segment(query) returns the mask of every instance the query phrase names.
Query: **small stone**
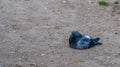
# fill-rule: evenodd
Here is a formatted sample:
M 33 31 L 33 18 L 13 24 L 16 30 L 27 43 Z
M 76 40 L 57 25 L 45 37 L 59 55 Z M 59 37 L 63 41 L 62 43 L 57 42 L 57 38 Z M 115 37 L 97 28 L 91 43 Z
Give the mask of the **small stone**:
M 62 1 L 62 3 L 66 3 L 66 1 L 64 1 L 66 0 Z
M 16 64 L 15 67 L 22 67 L 22 65 Z
M 115 62 L 110 63 L 113 64 L 115 64 Z
M 86 8 L 89 9 L 91 8 Z
M 119 33 L 115 32 L 116 35 Z
M 89 3 L 91 3 L 91 0 L 88 0 Z
M 15 33 L 16 31 L 17 30 L 12 31 Z
M 109 57 L 108 55 L 108 59 L 111 59 L 110 55 Z
M 47 10 L 47 7 L 43 8 L 46 10 Z
M 37 65 L 34 63 L 32 64 L 30 64 L 30 66 L 35 67 Z
M 108 39 L 109 39 L 109 37 L 105 38 Z
M 120 12 L 116 13 L 119 14 L 120 14 Z
M 95 2 L 92 2 L 94 1 L 89 0 L 88 1 L 90 4 Z
M 41 64 L 43 64 L 42 62 Z
M 21 60 L 21 58 L 18 58 L 18 60 Z
M 120 18 L 118 18 L 118 21 L 120 21 Z
M 41 54 L 41 56 L 44 56 L 46 54 Z
M 120 53 L 117 54 L 120 55 Z

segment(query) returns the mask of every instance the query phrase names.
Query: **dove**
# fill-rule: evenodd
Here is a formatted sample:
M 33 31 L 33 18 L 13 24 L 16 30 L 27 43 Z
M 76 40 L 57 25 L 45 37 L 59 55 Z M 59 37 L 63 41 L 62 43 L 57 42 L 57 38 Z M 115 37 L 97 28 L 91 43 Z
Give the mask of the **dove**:
M 70 48 L 77 49 L 81 49 L 79 50 L 91 48 L 95 46 L 96 45 L 101 45 L 103 44 L 99 42 L 100 38 L 98 37 L 94 39 L 91 37 L 87 35 L 79 33 L 78 31 L 73 31 L 70 36 L 69 38 L 69 42 L 70 46 L 69 44 Z

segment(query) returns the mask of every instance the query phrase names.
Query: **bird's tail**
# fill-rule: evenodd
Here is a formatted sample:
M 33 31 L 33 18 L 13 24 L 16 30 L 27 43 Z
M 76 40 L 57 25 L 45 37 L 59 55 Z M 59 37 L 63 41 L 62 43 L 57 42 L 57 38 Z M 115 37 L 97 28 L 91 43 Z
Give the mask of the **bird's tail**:
M 101 45 L 103 44 L 99 42 L 100 38 L 98 37 L 94 39 L 93 40 L 93 44 L 96 45 Z

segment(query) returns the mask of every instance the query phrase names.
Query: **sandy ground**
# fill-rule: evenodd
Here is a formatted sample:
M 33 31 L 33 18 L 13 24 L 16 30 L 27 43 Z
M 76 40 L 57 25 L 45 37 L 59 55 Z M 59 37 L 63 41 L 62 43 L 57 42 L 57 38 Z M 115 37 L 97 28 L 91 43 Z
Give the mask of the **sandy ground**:
M 0 63 L 2 67 L 120 67 L 120 6 L 116 7 L 112 5 L 107 7 L 98 5 L 98 0 L 0 0 Z M 87 34 L 93 37 L 93 38 L 98 37 L 100 37 L 103 44 L 104 45 L 94 47 L 94 48 L 89 49 L 85 50 L 77 50 L 69 48 L 69 45 L 68 40 L 69 36 L 73 30 L 76 30 L 82 33 Z M 114 0 L 107 0 L 110 2 L 116 1 Z M 114 12 L 113 10 L 114 7 Z

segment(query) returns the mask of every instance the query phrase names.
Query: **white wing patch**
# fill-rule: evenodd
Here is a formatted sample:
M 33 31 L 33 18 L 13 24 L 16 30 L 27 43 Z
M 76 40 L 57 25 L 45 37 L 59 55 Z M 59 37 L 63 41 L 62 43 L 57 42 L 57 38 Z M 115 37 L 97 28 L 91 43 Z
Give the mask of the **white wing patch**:
M 90 39 L 90 36 L 86 35 L 84 36 L 89 39 Z

